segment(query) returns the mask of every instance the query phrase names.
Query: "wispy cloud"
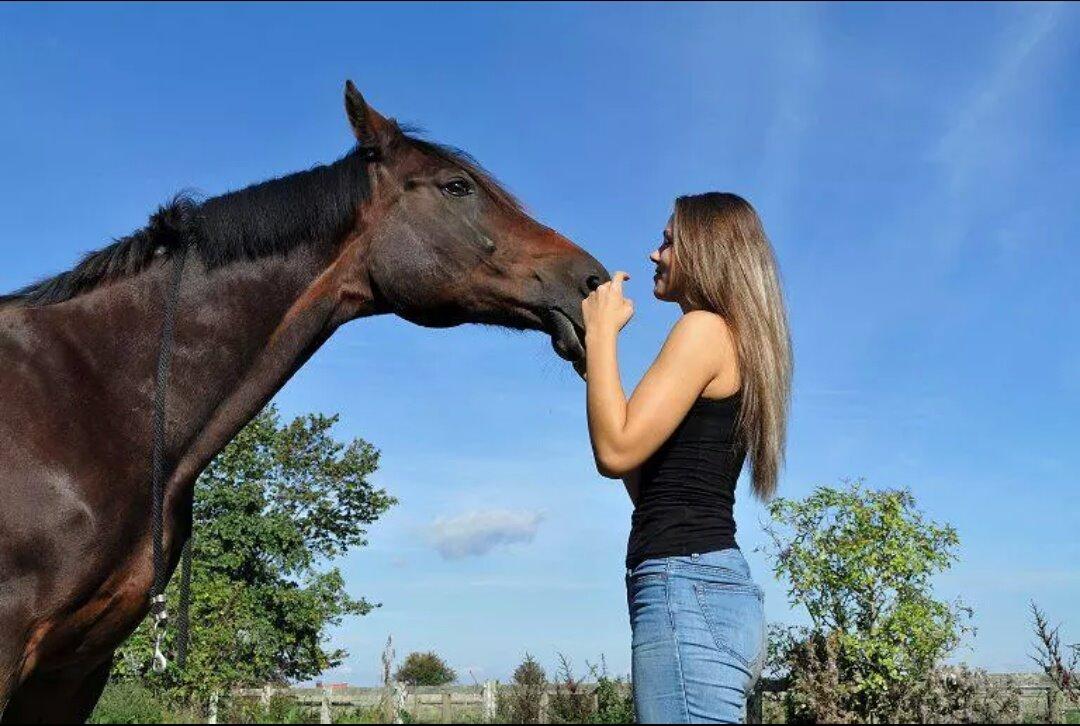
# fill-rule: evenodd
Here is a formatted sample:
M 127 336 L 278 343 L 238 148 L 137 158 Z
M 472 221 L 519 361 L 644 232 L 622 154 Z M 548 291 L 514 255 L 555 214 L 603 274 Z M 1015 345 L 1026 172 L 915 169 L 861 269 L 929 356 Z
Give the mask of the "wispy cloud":
M 935 157 L 947 164 L 952 188 L 962 187 L 972 180 L 974 169 L 984 155 L 985 125 L 1018 90 L 1031 87 L 1031 75 L 1038 70 L 1033 60 L 1037 51 L 1058 26 L 1064 10 L 1063 4 L 1054 3 L 1033 10 L 1015 35 L 1015 39 L 1002 49 L 994 69 L 974 89 L 966 103 L 960 106 L 937 145 Z
M 995 242 L 998 253 L 1020 243 L 1017 234 L 1001 237 L 1003 229 L 1031 229 L 1031 223 L 1023 224 L 1023 207 L 1015 203 L 1017 191 L 1029 189 L 1029 160 L 1043 141 L 1043 110 L 1052 102 L 1060 74 L 1054 72 L 1055 39 L 1068 36 L 1062 30 L 1070 21 L 1068 8 L 1060 4 L 1021 6 L 1014 10 L 1017 19 L 1002 31 L 1001 38 L 966 93 L 959 94 L 952 112 L 947 115 L 938 135 L 928 142 L 926 159 L 940 171 L 937 183 L 926 186 L 929 193 L 924 208 L 910 218 L 930 221 L 914 236 L 924 254 L 921 274 L 934 277 L 954 268 L 968 245 Z M 972 235 L 976 225 L 986 217 L 987 210 L 995 215 L 998 239 Z
M 762 169 L 766 192 L 777 210 L 782 209 L 790 191 L 797 184 L 801 149 L 806 131 L 814 116 L 814 98 L 817 91 L 822 65 L 817 9 L 812 6 L 794 6 L 788 12 L 776 14 L 778 42 L 777 47 L 783 50 L 776 55 L 775 104 L 772 118 L 766 132 Z M 773 211 L 774 224 L 777 211 Z
M 476 510 L 452 517 L 438 517 L 429 528 L 429 535 L 434 546 L 445 559 L 459 559 L 471 556 L 481 556 L 500 546 L 516 543 L 532 542 L 544 517 L 543 512 L 503 510 Z

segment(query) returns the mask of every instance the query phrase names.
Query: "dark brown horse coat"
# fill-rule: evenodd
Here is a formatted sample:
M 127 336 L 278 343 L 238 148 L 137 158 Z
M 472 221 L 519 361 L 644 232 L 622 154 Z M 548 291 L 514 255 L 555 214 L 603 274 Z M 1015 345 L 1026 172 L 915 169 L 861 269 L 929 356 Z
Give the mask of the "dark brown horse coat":
M 467 156 L 408 135 L 369 107 L 349 83 L 345 103 L 359 145 L 340 161 L 199 203 L 181 198 L 159 211 L 146 228 L 85 259 L 77 268 L 0 300 L 0 706 L 4 722 L 85 720 L 107 679 L 114 651 L 146 614 L 151 580 L 150 456 L 155 364 L 169 282 L 179 247 L 189 249 L 178 305 L 167 411 L 166 551 L 170 573 L 189 534 L 192 490 L 196 476 L 341 323 L 360 317 L 390 312 L 427 327 L 477 322 L 548 331 L 560 356 L 578 362 L 582 356 L 580 301 L 609 275 L 597 261 L 555 232 L 539 224 Z

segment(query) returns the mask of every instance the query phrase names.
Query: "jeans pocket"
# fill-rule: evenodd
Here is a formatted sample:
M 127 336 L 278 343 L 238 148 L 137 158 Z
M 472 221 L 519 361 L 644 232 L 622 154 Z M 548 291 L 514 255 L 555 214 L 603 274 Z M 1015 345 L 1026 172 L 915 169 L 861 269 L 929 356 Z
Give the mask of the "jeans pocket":
M 710 583 L 699 582 L 694 584 L 694 590 L 700 608 L 717 647 L 735 657 L 755 678 L 760 669 L 764 654 L 764 618 L 762 589 L 751 583 L 744 584 Z

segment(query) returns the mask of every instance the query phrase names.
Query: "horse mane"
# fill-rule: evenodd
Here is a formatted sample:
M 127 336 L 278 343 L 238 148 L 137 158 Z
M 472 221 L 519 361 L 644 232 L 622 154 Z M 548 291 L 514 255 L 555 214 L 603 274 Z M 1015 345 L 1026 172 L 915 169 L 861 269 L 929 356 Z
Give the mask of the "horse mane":
M 0 295 L 0 307 L 12 305 L 26 307 L 43 306 L 64 302 L 113 281 L 138 274 L 156 258 L 186 245 L 196 251 L 209 270 L 239 261 L 286 253 L 299 246 L 330 243 L 340 238 L 352 224 L 358 204 L 371 196 L 367 166 L 369 159 L 360 147 L 356 147 L 338 161 L 256 184 L 200 202 L 193 193 L 181 193 L 159 208 L 150 218 L 148 225 L 100 250 L 88 253 L 70 270 L 42 280 L 7 295 Z M 404 140 L 420 152 L 467 171 L 496 204 L 520 212 L 522 205 L 466 152 L 403 133 Z
M 200 202 L 192 192 L 179 194 L 151 215 L 148 225 L 100 250 L 88 253 L 72 269 L 0 297 L 0 305 L 45 306 L 68 300 L 113 281 L 137 274 L 159 256 L 166 255 L 184 245 L 197 252 L 207 268 L 221 267 L 236 261 L 287 253 L 298 246 L 322 243 L 338 239 L 351 225 L 358 203 L 371 196 L 366 160 L 357 147 L 336 162 L 263 182 Z

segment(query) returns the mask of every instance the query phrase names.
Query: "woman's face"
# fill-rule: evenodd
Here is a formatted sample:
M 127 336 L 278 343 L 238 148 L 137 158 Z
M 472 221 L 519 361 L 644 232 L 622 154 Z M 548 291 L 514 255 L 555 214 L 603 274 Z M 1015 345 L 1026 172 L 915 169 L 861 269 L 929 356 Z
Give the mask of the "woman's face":
M 649 257 L 656 267 L 654 278 L 654 295 L 657 299 L 670 302 L 676 302 L 676 294 L 672 272 L 675 259 L 673 248 L 673 224 L 674 216 L 671 215 L 663 232 L 661 243 L 658 249 L 652 252 Z

